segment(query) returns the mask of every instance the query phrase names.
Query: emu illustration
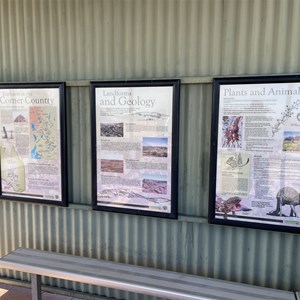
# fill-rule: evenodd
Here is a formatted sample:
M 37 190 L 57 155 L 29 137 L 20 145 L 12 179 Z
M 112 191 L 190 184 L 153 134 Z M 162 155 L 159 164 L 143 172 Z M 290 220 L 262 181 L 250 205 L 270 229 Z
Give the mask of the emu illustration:
M 282 214 L 281 210 L 282 206 L 286 205 L 290 205 L 291 210 L 290 212 L 290 216 L 293 217 L 293 216 L 298 217 L 295 207 L 296 205 L 300 205 L 300 194 L 294 189 L 290 187 L 284 187 L 279 190 L 276 196 L 277 202 L 276 210 L 270 212 L 266 215 L 283 216 L 287 216 L 283 214 Z

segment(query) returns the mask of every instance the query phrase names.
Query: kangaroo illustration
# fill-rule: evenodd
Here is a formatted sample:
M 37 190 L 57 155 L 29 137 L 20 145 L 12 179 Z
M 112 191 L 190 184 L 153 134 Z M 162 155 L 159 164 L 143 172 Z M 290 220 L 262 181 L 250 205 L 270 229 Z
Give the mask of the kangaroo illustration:
M 279 190 L 276 196 L 277 202 L 276 210 L 267 213 L 267 215 L 282 216 L 287 216 L 283 214 L 282 215 L 281 210 L 282 206 L 286 205 L 290 205 L 291 209 L 290 214 L 291 218 L 293 216 L 298 217 L 295 207 L 295 206 L 300 205 L 300 194 L 294 189 L 290 187 L 284 187 Z

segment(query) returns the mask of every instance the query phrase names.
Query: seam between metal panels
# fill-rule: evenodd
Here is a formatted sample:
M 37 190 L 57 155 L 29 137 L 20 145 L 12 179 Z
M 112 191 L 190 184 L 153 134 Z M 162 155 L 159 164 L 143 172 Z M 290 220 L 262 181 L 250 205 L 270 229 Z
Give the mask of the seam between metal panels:
M 228 76 L 201 77 L 175 77 L 181 80 L 181 84 L 185 85 L 196 84 L 209 84 L 213 83 L 213 79 L 217 77 L 218 78 L 239 77 L 258 76 L 256 77 L 262 76 L 266 76 L 266 74 L 262 75 L 254 74 L 250 75 Z M 66 86 L 69 87 L 89 87 L 91 81 L 108 81 L 108 80 L 102 79 L 99 79 L 95 80 L 82 80 L 66 81 Z M 140 79 L 136 79 L 132 78 L 134 79 L 119 79 L 109 80 L 110 81 L 122 81 L 133 80 L 131 81 L 138 80 L 158 80 L 171 79 L 169 78 L 160 78 Z M 268 74 L 268 76 L 275 76 L 294 75 L 300 75 L 300 73 L 293 73 L 285 74 L 287 73 L 283 74 Z
M 196 216 L 186 215 L 182 214 L 178 214 L 178 219 L 175 219 L 175 221 L 187 222 L 194 223 L 208 224 L 208 221 L 206 217 Z M 89 205 L 73 204 L 69 204 L 68 208 L 75 209 L 89 211 L 94 211 Z
M 207 217 L 197 216 L 186 215 L 182 214 L 178 214 L 178 218 L 173 220 L 175 221 L 186 222 L 195 223 L 208 224 L 208 222 Z M 90 205 L 79 204 L 75 204 L 69 203 L 68 207 L 60 207 L 63 209 L 69 209 L 85 211 L 95 212 Z M 31 205 L 36 206 L 41 206 L 40 204 L 30 203 Z M 0 204 L 2 202 L 8 201 L 6 200 L 0 200 Z M 15 202 L 15 204 L 19 203 L 15 201 L 9 201 L 11 202 Z M 53 207 L 58 208 L 57 206 L 53 206 Z M 52 206 L 50 205 L 46 205 L 50 207 Z M 100 213 L 99 210 L 98 213 Z M 174 219 L 169 219 L 172 220 Z
M 181 84 L 209 84 L 213 82 L 213 77 L 186 77 L 182 78 L 177 78 L 181 80 Z M 89 86 L 91 81 L 107 81 L 104 79 L 99 79 L 97 80 L 88 80 L 70 81 L 66 81 L 66 86 L 69 87 L 87 87 Z M 142 79 L 144 80 L 158 80 L 171 79 L 169 78 L 153 78 L 149 79 Z M 123 81 L 130 80 L 128 79 L 115 79 L 116 81 L 123 80 Z M 140 79 L 130 79 L 131 80 L 142 80 Z

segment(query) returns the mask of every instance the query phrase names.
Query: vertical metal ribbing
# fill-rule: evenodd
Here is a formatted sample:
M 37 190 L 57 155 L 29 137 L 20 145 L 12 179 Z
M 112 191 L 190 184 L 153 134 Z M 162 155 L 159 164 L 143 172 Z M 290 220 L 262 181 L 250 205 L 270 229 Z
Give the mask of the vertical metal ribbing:
M 296 0 L 285 1 L 219 0 L 152 0 L 105 0 L 101 1 L 67 0 L 0 0 L 0 82 L 21 81 L 147 79 L 260 74 L 298 73 L 300 68 L 299 52 L 300 2 Z M 260 230 L 211 225 L 206 224 L 208 196 L 210 147 L 211 93 L 212 84 L 197 84 L 181 85 L 179 168 L 179 212 L 185 219 L 180 221 L 91 211 L 91 144 L 90 135 L 89 86 L 67 86 L 67 121 L 69 190 L 70 202 L 82 206 L 65 208 L 0 200 L 0 256 L 17 247 L 22 246 L 87 256 L 155 267 L 289 290 L 299 290 L 300 240 L 298 235 Z M 42 283 L 126 299 L 141 299 L 137 295 L 69 282 L 46 278 Z M 2 269 L 0 275 L 29 281 L 28 275 Z

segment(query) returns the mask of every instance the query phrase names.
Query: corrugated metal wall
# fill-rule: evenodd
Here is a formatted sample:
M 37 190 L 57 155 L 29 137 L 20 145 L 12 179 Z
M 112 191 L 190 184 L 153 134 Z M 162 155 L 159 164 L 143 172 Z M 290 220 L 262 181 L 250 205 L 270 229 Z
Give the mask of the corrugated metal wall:
M 207 224 L 210 147 L 210 119 L 212 92 L 212 76 L 261 74 L 294 74 L 300 71 L 300 1 L 292 0 L 112 0 L 0 0 L 0 82 L 37 81 L 67 81 L 67 113 L 69 184 L 70 207 L 62 208 L 26 203 L 0 201 L 0 256 L 17 247 L 24 246 L 113 260 L 265 286 L 289 290 L 300 290 L 300 235 Z M 179 220 L 173 220 L 91 211 L 91 150 L 89 96 L 89 80 L 138 79 L 155 79 L 160 78 L 182 78 L 180 118 L 179 177 Z M 137 299 L 136 295 L 75 283 L 45 278 L 46 284 L 127 299 Z M 30 280 L 26 275 L 1 269 L 0 276 Z

